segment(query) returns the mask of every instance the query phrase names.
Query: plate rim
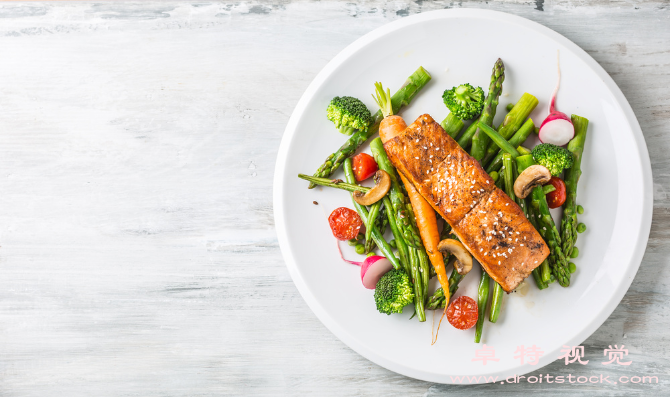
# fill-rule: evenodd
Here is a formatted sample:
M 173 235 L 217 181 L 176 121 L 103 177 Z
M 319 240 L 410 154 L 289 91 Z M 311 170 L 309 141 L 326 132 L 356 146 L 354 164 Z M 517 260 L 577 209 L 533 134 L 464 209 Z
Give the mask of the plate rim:
M 284 192 L 282 180 L 284 176 L 289 149 L 297 131 L 297 123 L 316 92 L 331 74 L 352 55 L 366 45 L 396 30 L 428 20 L 467 17 L 488 18 L 528 28 L 544 35 L 555 42 L 566 47 L 598 75 L 606 86 L 623 112 L 637 146 L 637 151 L 642 171 L 642 215 L 639 225 L 639 231 L 633 254 L 620 287 L 600 312 L 588 323 L 568 342 L 573 345 L 580 344 L 597 330 L 611 315 L 629 289 L 641 263 L 648 241 L 651 227 L 653 210 L 653 182 L 651 165 L 647 146 L 638 121 L 629 103 L 618 86 L 602 66 L 579 46 L 561 34 L 541 24 L 520 16 L 503 12 L 476 8 L 430 11 L 406 17 L 383 25 L 362 36 L 347 46 L 325 65 L 308 86 L 293 110 L 282 137 L 277 156 L 273 181 L 273 208 L 276 232 L 282 256 L 293 282 L 307 304 L 321 322 L 339 339 L 363 357 L 391 371 L 420 380 L 444 384 L 448 374 L 441 374 L 419 370 L 383 358 L 364 345 L 359 343 L 346 331 L 318 304 L 306 285 L 297 268 L 297 264 L 289 246 L 283 209 L 284 203 L 282 197 Z M 526 365 L 519 368 L 518 374 L 521 375 L 541 368 L 555 360 L 547 356 L 541 357 L 539 365 L 530 367 Z

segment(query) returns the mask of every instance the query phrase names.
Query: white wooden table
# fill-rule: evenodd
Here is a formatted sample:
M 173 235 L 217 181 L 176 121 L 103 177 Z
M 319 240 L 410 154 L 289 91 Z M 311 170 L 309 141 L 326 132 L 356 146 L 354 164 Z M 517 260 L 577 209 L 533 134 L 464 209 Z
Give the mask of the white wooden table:
M 670 351 L 668 305 L 670 290 L 670 161 L 670 91 L 670 4 L 666 1 L 499 1 L 495 2 L 407 1 L 305 1 L 275 0 L 270 2 L 0 3 L 0 396 L 66 396 L 353 395 L 469 395 L 491 392 L 506 396 L 539 391 L 548 395 L 648 395 L 670 391 Z M 637 114 L 649 148 L 654 171 L 655 209 L 650 241 L 637 277 L 620 305 L 600 329 L 585 342 L 587 354 L 598 355 L 610 344 L 625 344 L 634 363 L 627 371 L 660 377 L 657 385 L 552 385 L 542 384 L 459 386 L 434 385 L 397 375 L 364 359 L 340 342 L 316 319 L 297 292 L 284 266 L 273 226 L 272 181 L 276 152 L 286 123 L 299 97 L 317 72 L 346 45 L 380 25 L 417 12 L 453 7 L 483 7 L 521 15 L 558 31 L 585 49 L 614 77 Z M 620 368 L 585 366 L 579 375 L 615 374 Z M 569 368 L 557 361 L 538 373 L 567 374 Z

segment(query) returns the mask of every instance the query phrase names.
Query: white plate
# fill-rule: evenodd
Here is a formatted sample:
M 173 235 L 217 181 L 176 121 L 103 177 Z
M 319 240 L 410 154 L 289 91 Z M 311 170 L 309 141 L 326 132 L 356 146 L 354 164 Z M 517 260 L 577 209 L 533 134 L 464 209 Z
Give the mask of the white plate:
M 638 123 L 626 99 L 607 73 L 587 54 L 576 45 L 550 29 L 520 17 L 492 11 L 463 9 L 431 12 L 405 18 L 382 27 L 362 37 L 337 55 L 316 77 L 302 97 L 290 119 L 279 150 L 274 181 L 274 203 L 276 227 L 284 259 L 295 284 L 315 315 L 341 340 L 369 360 L 404 375 L 433 382 L 456 383 L 454 376 L 498 376 L 498 381 L 515 374 L 521 375 L 555 361 L 564 345 L 579 345 L 605 321 L 625 294 L 636 273 L 648 240 L 652 210 L 652 178 L 647 149 Z M 506 77 L 496 124 L 504 117 L 504 105 L 519 98 L 526 91 L 537 96 L 541 103 L 531 116 L 538 126 L 546 114 L 547 103 L 555 84 L 557 49 L 560 53 L 562 82 L 557 101 L 558 110 L 581 115 L 590 119 L 577 201 L 587 210 L 580 218 L 589 228 L 577 241 L 580 254 L 570 288 L 562 288 L 555 283 L 540 292 L 529 278 L 527 293 L 506 294 L 501 318 L 495 325 L 485 321 L 483 343 L 494 348 L 498 362 L 471 361 L 482 345 L 473 343 L 474 330 L 460 331 L 443 322 L 438 342 L 431 346 L 431 312 L 426 323 L 408 319 L 413 310 L 408 307 L 402 315 L 385 316 L 376 312 L 372 292 L 361 287 L 357 267 L 343 263 L 338 256 L 325 214 L 340 206 L 352 206 L 347 192 L 322 188 L 308 190 L 306 182 L 297 178 L 298 173 L 312 174 L 325 157 L 346 140 L 324 116 L 328 101 L 339 94 L 360 97 L 375 112 L 377 108 L 370 95 L 375 81 L 381 81 L 394 92 L 420 64 L 432 74 L 433 79 L 401 114 L 409 124 L 422 113 L 429 113 L 440 122 L 448 113 L 441 99 L 442 90 L 467 81 L 487 89 L 492 65 L 499 56 L 506 65 Z M 544 353 L 538 365 L 522 364 L 512 356 L 520 345 L 539 347 Z M 457 293 L 475 297 L 478 274 L 474 270 Z M 342 244 L 349 259 L 357 257 L 349 247 Z M 479 383 L 492 380 L 481 378 L 466 383 Z M 602 357 L 587 357 L 597 362 Z

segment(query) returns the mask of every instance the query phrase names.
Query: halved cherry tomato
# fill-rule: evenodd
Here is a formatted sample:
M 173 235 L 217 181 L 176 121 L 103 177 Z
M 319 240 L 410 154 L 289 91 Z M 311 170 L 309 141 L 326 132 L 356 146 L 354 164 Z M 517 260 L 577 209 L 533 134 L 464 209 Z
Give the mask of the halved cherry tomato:
M 447 318 L 450 324 L 456 328 L 462 330 L 466 330 L 476 325 L 478 317 L 478 307 L 476 302 L 471 298 L 467 296 L 461 296 L 454 300 L 449 306 L 447 310 Z
M 328 218 L 330 226 L 334 236 L 339 240 L 351 240 L 357 236 L 363 223 L 357 212 L 345 207 L 340 207 L 333 211 Z
M 378 166 L 373 157 L 365 153 L 361 153 L 353 157 L 353 164 L 352 166 L 355 178 L 358 181 L 362 181 L 367 179 L 373 175 L 378 170 Z
M 562 206 L 566 200 L 566 186 L 563 180 L 553 175 L 550 180 L 547 184 L 554 186 L 555 190 L 547 194 L 546 198 L 549 208 L 553 209 Z

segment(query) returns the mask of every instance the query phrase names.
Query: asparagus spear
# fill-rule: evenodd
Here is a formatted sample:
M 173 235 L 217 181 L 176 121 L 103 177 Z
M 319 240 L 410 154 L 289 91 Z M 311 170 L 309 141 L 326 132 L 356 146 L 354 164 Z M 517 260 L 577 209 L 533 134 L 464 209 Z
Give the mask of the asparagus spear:
M 560 233 L 556 227 L 549 211 L 548 205 L 542 187 L 535 187 L 531 194 L 531 207 L 538 226 L 538 231 L 546 241 L 550 249 L 549 262 L 553 274 L 561 286 L 566 287 L 570 285 L 570 275 L 568 262 L 565 257 L 562 249 Z M 520 173 L 528 167 L 536 163 L 531 155 L 524 155 L 517 157 L 517 165 Z
M 380 109 L 372 116 L 373 120 L 367 130 L 360 130 L 355 133 L 334 153 L 327 157 L 325 161 L 317 170 L 314 175 L 316 177 L 328 177 L 341 165 L 345 158 L 352 156 L 359 147 L 378 131 L 380 123 L 384 117 Z M 401 88 L 391 97 L 393 112 L 397 113 L 403 106 L 407 106 L 415 96 L 430 80 L 431 76 L 423 67 L 419 67 L 405 82 Z M 309 184 L 310 189 L 316 186 L 315 184 Z
M 442 121 L 441 126 L 450 137 L 455 138 L 461 130 L 464 125 L 463 121 L 459 119 L 450 112 L 447 117 Z
M 532 119 L 528 119 L 522 126 L 509 140 L 510 145 L 517 148 L 525 142 L 528 137 L 533 131 L 535 127 Z M 498 171 L 502 165 L 502 156 L 506 152 L 500 149 L 498 153 L 488 165 L 486 170 L 489 174 L 494 171 Z M 482 164 L 486 164 L 485 162 Z
M 575 130 L 575 135 L 566 148 L 574 155 L 574 162 L 571 168 L 565 171 L 564 178 L 566 186 L 566 200 L 564 206 L 561 228 L 562 234 L 562 249 L 566 257 L 570 257 L 577 238 L 577 228 L 578 224 L 577 215 L 577 205 L 576 201 L 577 187 L 578 182 L 581 175 L 581 162 L 589 120 L 583 117 L 572 115 L 571 117 Z
M 382 204 L 382 199 L 371 206 L 369 212 L 368 221 L 369 222 L 365 223 L 366 228 L 365 235 L 365 249 L 364 253 L 366 254 L 370 252 L 372 248 L 372 244 L 370 244 L 373 227 L 377 222 L 378 217 L 380 213 L 380 208 Z
M 506 116 L 497 130 L 500 135 L 505 139 L 510 140 L 520 128 L 533 110 L 534 110 L 538 103 L 537 98 L 530 94 L 524 93 L 521 98 L 508 114 Z M 482 161 L 482 164 L 487 164 L 501 150 L 493 141 L 488 147 L 485 155 Z M 522 142 L 513 146 L 519 146 Z
M 504 65 L 500 57 L 494 65 L 491 78 L 491 82 L 482 113 L 479 118 L 478 123 L 478 129 L 472 138 L 472 144 L 471 155 L 480 162 L 484 158 L 488 146 L 491 141 L 489 137 L 481 130 L 482 125 L 490 126 L 495 116 L 500 94 L 502 91 L 502 84 L 504 80 Z

